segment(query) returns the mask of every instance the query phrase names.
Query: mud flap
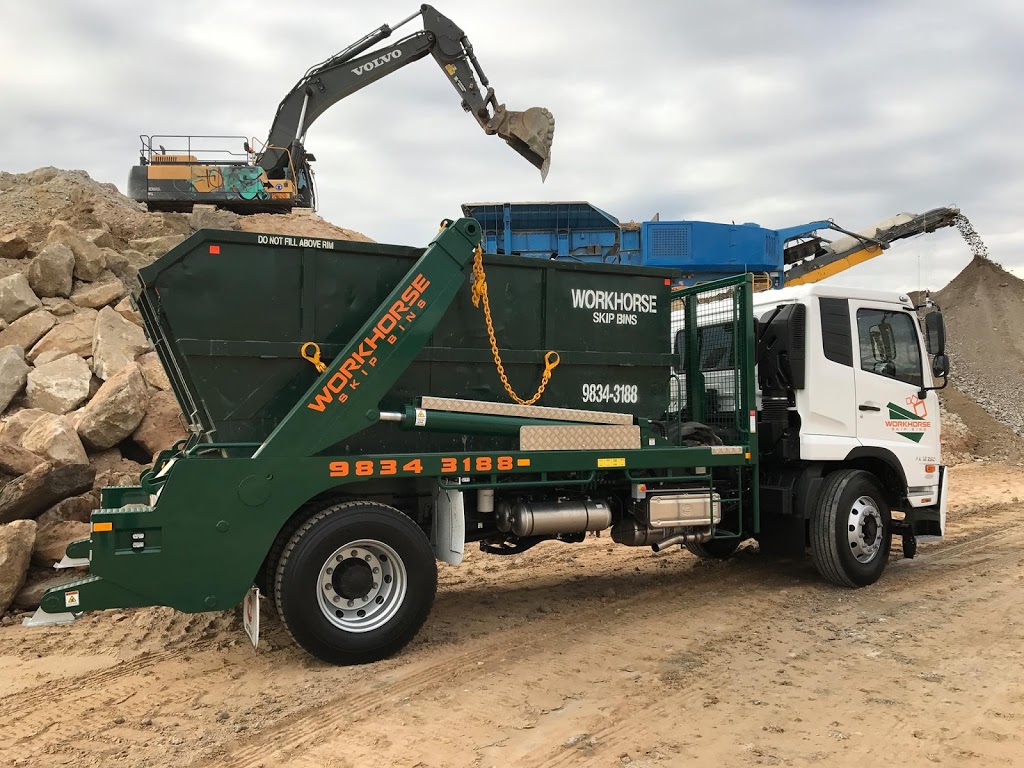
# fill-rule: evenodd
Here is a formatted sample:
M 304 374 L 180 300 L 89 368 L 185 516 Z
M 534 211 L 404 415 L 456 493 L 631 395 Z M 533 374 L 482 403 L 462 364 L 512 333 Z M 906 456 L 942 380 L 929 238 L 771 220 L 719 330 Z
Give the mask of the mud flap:
M 454 565 L 459 565 L 463 561 L 465 540 L 465 517 L 463 492 L 437 486 L 434 496 L 434 512 L 431 531 L 431 543 L 436 559 Z
M 72 623 L 78 618 L 78 614 L 68 612 L 56 613 L 47 613 L 39 607 L 31 617 L 26 617 L 22 622 L 22 626 L 29 627 L 37 627 Z
M 948 501 L 948 467 L 944 466 L 939 466 L 940 475 L 938 505 L 939 507 L 939 535 L 920 535 L 916 537 L 918 544 L 934 544 L 943 542 L 946 531 L 946 525 Z
M 243 601 L 242 607 L 243 621 L 243 628 L 254 648 L 258 650 L 260 623 L 260 603 L 259 605 L 260 591 L 255 585 L 249 589 Z

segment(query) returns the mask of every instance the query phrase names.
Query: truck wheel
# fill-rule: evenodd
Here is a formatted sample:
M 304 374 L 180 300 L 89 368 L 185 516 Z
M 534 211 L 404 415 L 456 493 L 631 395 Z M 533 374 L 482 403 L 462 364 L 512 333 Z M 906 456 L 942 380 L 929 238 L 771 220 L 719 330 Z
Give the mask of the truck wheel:
M 737 537 L 733 539 L 712 539 L 708 541 L 699 543 L 689 543 L 685 545 L 690 552 L 702 559 L 726 559 L 732 555 L 738 548 L 740 541 Z
M 272 544 L 270 549 L 258 572 L 254 583 L 267 598 L 276 611 L 274 604 L 274 581 L 278 563 L 285 547 L 299 527 L 315 513 L 319 506 L 323 506 L 325 502 L 321 501 L 319 504 L 312 502 L 302 506 L 296 512 L 284 525 Z
M 317 658 L 332 664 L 361 664 L 388 657 L 406 645 L 424 624 L 436 594 L 437 573 L 433 550 L 421 529 L 399 510 L 382 504 L 357 501 L 334 505 L 314 515 L 297 530 L 285 546 L 277 565 L 274 583 L 274 597 L 278 613 L 294 641 Z
M 847 469 L 834 472 L 826 476 L 810 521 L 810 548 L 813 561 L 820 574 L 828 581 L 839 586 L 858 587 L 870 585 L 879 579 L 887 563 L 891 544 L 891 513 L 875 477 L 866 471 Z

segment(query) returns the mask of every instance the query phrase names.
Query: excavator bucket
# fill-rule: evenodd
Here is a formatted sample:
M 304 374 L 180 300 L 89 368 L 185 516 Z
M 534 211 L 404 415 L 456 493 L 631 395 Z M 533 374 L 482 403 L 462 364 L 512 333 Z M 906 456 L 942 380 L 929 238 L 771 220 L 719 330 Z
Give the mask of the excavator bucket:
M 546 179 L 550 163 L 550 155 L 554 130 L 554 119 L 550 111 L 544 108 L 533 107 L 521 112 L 506 109 L 503 104 L 496 109 L 488 131 L 496 133 L 514 149 L 536 167 L 540 169 L 542 180 Z

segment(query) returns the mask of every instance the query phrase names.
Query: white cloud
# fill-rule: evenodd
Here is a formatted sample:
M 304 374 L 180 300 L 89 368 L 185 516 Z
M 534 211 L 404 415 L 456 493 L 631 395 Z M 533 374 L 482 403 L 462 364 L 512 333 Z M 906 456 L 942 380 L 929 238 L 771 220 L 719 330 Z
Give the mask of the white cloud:
M 1024 101 L 1017 82 L 1023 67 L 1024 8 L 998 0 L 979 0 L 967 10 L 948 1 L 822 3 L 809 0 L 691 4 L 650 0 L 561 3 L 520 0 L 513 6 L 449 0 L 438 6 L 467 32 L 498 96 L 514 109 L 545 105 L 555 113 L 557 125 L 551 175 L 543 187 L 536 171 L 498 140 L 483 135 L 429 58 L 337 104 L 309 131 L 309 147 L 316 155 L 322 215 L 386 241 L 423 243 L 443 217 L 458 215 L 460 202 L 480 200 L 588 200 L 624 220 L 650 217 L 750 221 L 777 228 L 827 217 L 856 230 L 895 213 L 958 203 L 990 245 L 993 257 L 1011 269 L 1024 270 L 1022 195 Z M 244 6 L 184 0 L 173 4 L 53 0 L 5 7 L 5 67 L 0 68 L 0 103 L 4 104 L 5 140 L 0 147 L 0 168 L 19 172 L 43 165 L 84 168 L 96 178 L 124 186 L 140 133 L 222 133 L 265 137 L 279 100 L 305 70 L 384 22 L 393 23 L 416 9 L 416 3 L 394 0 L 371 4 L 251 1 Z M 917 288 L 918 268 L 935 286 L 952 277 L 971 257 L 954 232 L 911 240 L 842 276 L 851 285 L 876 285 L 882 279 Z M 391 41 L 418 28 L 415 20 Z

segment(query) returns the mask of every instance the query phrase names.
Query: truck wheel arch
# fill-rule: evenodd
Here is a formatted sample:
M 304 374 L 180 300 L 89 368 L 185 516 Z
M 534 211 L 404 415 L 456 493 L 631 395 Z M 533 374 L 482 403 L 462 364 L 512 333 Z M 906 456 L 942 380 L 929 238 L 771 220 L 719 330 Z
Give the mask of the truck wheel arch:
M 887 449 L 875 446 L 862 446 L 852 449 L 840 466 L 859 469 L 869 472 L 877 478 L 892 508 L 897 509 L 901 506 L 907 492 L 907 481 L 905 472 L 899 460 L 893 452 Z
M 884 492 L 887 501 L 893 509 L 899 509 L 906 494 L 907 485 L 905 472 L 895 454 L 885 448 L 860 446 L 851 450 L 842 461 L 812 463 L 804 467 L 794 482 L 794 512 L 805 519 L 809 519 L 817 501 L 824 478 L 830 473 L 846 468 L 863 470 L 876 477 Z

